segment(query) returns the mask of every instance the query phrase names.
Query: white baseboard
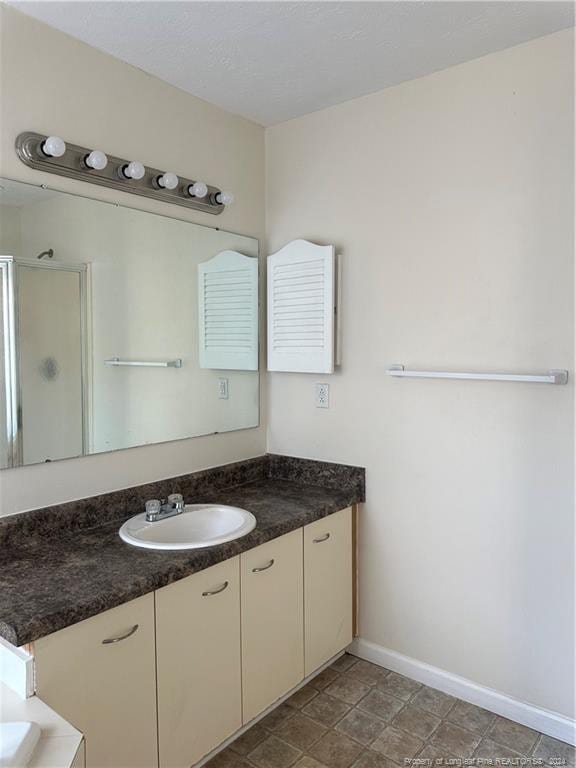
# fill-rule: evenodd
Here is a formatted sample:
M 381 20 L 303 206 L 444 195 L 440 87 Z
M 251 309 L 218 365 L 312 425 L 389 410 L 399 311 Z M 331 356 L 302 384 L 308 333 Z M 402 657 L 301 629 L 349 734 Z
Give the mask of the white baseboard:
M 381 666 L 514 721 L 550 736 L 570 744 L 576 744 L 576 721 L 557 713 L 521 701 L 441 669 L 401 654 L 361 638 L 356 638 L 347 650 L 353 655 Z

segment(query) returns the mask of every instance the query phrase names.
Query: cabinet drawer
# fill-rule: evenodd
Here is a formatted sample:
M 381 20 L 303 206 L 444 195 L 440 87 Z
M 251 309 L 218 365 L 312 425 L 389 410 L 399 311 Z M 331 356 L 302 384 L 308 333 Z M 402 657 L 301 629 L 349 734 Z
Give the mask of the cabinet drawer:
M 303 563 L 302 528 L 241 554 L 242 648 L 243 674 L 243 719 L 245 724 L 302 680 L 304 675 L 303 634 Z
M 34 647 L 38 696 L 85 735 L 86 768 L 150 768 L 157 766 L 154 596 L 149 594 L 36 641 Z
M 352 510 L 347 508 L 304 527 L 304 594 L 305 616 L 305 670 L 307 676 L 352 642 L 353 592 L 352 551 Z
M 156 591 L 158 707 L 160 767 L 165 768 L 188 768 L 241 727 L 240 602 L 239 558 L 235 557 Z

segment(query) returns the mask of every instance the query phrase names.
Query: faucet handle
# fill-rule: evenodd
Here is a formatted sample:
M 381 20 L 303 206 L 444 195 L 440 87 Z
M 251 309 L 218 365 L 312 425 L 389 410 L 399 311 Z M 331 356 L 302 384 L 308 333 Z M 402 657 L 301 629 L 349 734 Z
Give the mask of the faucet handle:
M 160 512 L 161 508 L 161 501 L 157 499 L 153 499 L 147 501 L 145 505 L 146 514 L 156 514 Z
M 177 509 L 181 510 L 184 506 L 184 502 L 182 494 L 177 493 L 173 493 L 168 496 L 168 503 Z

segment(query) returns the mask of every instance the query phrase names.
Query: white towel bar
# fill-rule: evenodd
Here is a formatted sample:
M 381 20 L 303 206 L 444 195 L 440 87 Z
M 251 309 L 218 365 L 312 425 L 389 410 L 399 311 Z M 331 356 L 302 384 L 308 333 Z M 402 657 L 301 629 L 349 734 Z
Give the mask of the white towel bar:
M 151 367 L 163 367 L 182 368 L 182 360 L 178 359 L 165 361 L 137 361 L 125 360 L 118 358 L 112 358 L 104 361 L 105 365 L 118 366 Z
M 396 377 L 429 378 L 463 379 L 474 380 L 499 381 L 507 381 L 541 383 L 560 385 L 566 384 L 568 380 L 568 371 L 564 369 L 551 369 L 545 374 L 478 373 L 474 372 L 421 371 L 417 370 L 406 370 L 403 365 L 393 365 L 388 368 L 386 372 L 388 375 Z

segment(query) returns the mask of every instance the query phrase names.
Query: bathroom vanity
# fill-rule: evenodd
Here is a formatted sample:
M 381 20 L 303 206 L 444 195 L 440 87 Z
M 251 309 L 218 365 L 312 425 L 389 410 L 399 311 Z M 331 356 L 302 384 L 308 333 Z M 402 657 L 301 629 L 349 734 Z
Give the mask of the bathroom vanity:
M 364 474 L 362 469 L 275 456 L 266 457 L 164 482 L 190 499 L 214 500 L 251 510 L 258 521 L 255 529 L 245 537 L 218 546 L 186 552 L 160 552 L 132 547 L 119 540 L 118 527 L 134 509 L 135 498 L 150 497 L 151 486 L 131 490 L 132 502 L 124 502 L 123 514 L 112 517 L 112 509 L 126 491 L 89 501 L 75 518 L 79 530 L 63 532 L 72 510 L 54 507 L 52 518 L 57 534 L 45 530 L 46 512 L 28 513 L 29 519 L 0 524 L 13 557 L 7 568 L 8 595 L 0 596 L 0 631 L 15 645 L 26 645 L 34 652 L 37 695 L 82 732 L 86 738 L 86 766 L 189 768 L 263 713 L 338 655 L 353 640 L 355 617 L 355 506 L 364 499 Z M 99 508 L 107 521 L 95 527 L 93 517 Z M 28 525 L 27 541 L 14 527 Z M 28 534 L 36 516 L 37 534 Z M 25 580 L 22 566 L 33 568 Z M 5 613 L 12 597 L 12 616 Z
M 364 500 L 364 469 L 271 455 L 242 462 L 0 519 L 0 637 L 34 655 L 35 694 L 85 736 L 87 768 L 189 768 L 253 721 L 337 656 L 353 639 L 355 620 L 355 506 Z M 7 373 L 0 397 L 0 469 L 258 426 L 259 422 L 259 244 L 254 238 L 2 178 L 0 262 L 0 365 Z M 323 296 L 323 347 L 333 353 L 335 288 L 332 251 L 316 264 L 318 246 L 309 245 L 305 266 L 283 278 L 293 306 L 307 306 L 311 296 L 294 297 L 295 290 L 314 290 Z M 203 548 L 161 548 L 167 530 L 193 531 L 198 545 L 203 514 L 208 515 Z M 249 522 L 239 538 L 219 535 L 236 513 Z M 149 312 L 165 296 L 179 312 Z M 155 501 L 180 494 L 177 511 Z M 171 521 L 154 518 L 148 501 Z M 303 370 L 333 371 L 331 365 Z M 288 339 L 290 358 L 297 351 Z

